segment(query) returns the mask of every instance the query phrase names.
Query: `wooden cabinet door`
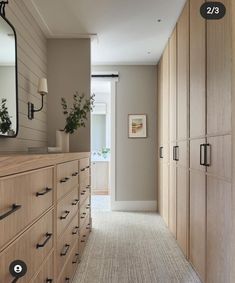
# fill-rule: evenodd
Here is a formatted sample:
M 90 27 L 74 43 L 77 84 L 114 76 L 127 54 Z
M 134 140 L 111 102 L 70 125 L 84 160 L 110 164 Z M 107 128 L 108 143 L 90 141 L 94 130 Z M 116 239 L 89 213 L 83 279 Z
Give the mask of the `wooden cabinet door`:
M 177 41 L 177 32 L 176 27 L 173 32 L 169 41 L 169 108 L 170 106 L 169 113 L 169 127 L 170 131 L 169 135 L 170 135 L 169 139 L 172 143 L 172 141 L 176 141 L 177 129 L 177 116 L 176 114 L 177 102 L 177 55 L 176 51 L 177 45 L 176 47 Z
M 163 118 L 162 122 L 163 132 L 163 145 L 168 144 L 169 140 L 169 50 L 168 45 L 167 45 L 163 54 L 163 87 L 162 85 L 163 93 Z
M 172 233 L 176 239 L 176 204 L 177 191 L 176 181 L 177 183 L 176 176 L 176 165 L 172 164 L 170 164 L 169 179 L 169 228 Z
M 158 141 L 159 147 L 163 145 L 163 88 L 162 90 L 163 82 L 163 62 L 162 58 L 161 58 L 158 65 Z
M 201 5 L 206 1 L 204 0 L 195 0 L 190 2 L 190 137 L 198 137 L 205 136 L 206 122 L 205 124 L 206 106 L 206 22 L 199 13 Z
M 188 248 L 187 250 L 188 238 L 187 240 L 188 232 L 188 170 L 182 167 L 177 167 L 177 241 L 183 252 L 186 257 Z
M 177 27 L 177 86 L 177 115 L 178 117 L 177 122 L 178 140 L 186 139 L 188 134 L 188 113 L 189 79 L 189 1 L 187 1 L 179 20 Z
M 205 271 L 206 265 L 206 175 L 204 171 L 191 170 L 190 173 L 190 236 L 189 259 L 192 264 L 203 282 L 205 282 L 206 274 L 206 269 Z
M 168 213 L 169 205 L 169 165 L 165 163 L 163 165 L 163 218 L 166 224 L 168 225 L 169 217 Z
M 158 166 L 158 210 L 159 214 L 163 217 L 163 163 L 161 159 Z
M 231 247 L 230 244 L 232 239 L 231 238 L 231 183 L 208 176 L 207 179 L 207 269 L 207 283 L 220 283 L 222 282 L 227 283 L 231 282 L 229 277 L 230 275 L 230 251 Z
M 225 17 L 217 21 L 208 21 L 207 24 L 207 133 L 209 134 L 226 133 L 231 131 L 231 33 L 230 0 L 223 0 L 221 1 L 226 7 L 226 13 Z

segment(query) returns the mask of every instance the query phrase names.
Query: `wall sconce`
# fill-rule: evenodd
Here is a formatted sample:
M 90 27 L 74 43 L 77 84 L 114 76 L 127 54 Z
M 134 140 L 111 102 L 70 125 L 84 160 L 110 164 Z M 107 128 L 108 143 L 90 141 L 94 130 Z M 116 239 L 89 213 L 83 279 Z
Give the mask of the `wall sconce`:
M 44 97 L 47 93 L 48 95 L 47 79 L 45 78 L 40 78 L 38 84 L 38 93 L 41 95 L 42 99 L 42 104 L 40 108 L 39 109 L 35 109 L 34 106 L 34 104 L 30 102 L 28 102 L 28 119 L 32 120 L 33 118 L 34 120 L 34 113 L 36 112 L 40 112 L 43 108 L 43 103 Z

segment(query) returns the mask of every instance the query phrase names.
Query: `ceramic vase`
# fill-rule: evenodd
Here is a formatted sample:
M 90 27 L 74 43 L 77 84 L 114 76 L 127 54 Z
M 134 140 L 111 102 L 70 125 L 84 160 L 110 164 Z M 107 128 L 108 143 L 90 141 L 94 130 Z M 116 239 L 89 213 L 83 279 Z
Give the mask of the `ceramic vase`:
M 62 130 L 57 130 L 56 133 L 56 147 L 57 147 L 61 148 L 61 152 L 65 152 L 65 153 L 69 152 L 69 134 L 65 132 Z

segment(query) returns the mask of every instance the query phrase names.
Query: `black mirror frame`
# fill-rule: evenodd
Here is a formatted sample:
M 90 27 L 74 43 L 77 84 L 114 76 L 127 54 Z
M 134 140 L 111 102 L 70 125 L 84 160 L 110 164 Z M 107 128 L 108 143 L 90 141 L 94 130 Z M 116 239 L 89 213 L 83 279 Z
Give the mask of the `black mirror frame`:
M 0 133 L 0 138 L 16 138 L 18 134 L 19 130 L 19 115 L 18 108 L 19 110 L 18 101 L 18 74 L 17 51 L 17 37 L 16 32 L 14 27 L 9 21 L 6 17 L 5 14 L 0 12 L 0 17 L 2 17 L 9 25 L 12 29 L 14 33 L 15 41 L 15 75 L 16 91 L 15 95 L 16 99 L 16 129 L 15 134 L 11 136 L 5 135 L 1 135 Z M 4 9 L 3 11 L 5 12 Z

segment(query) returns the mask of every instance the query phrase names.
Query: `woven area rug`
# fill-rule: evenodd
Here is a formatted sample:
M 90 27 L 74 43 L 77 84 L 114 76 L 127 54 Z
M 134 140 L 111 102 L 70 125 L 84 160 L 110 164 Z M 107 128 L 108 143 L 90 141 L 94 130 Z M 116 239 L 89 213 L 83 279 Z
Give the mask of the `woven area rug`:
M 162 283 L 201 283 L 193 269 L 184 257 L 175 240 L 159 215 L 153 213 L 115 212 L 105 212 L 93 211 L 93 229 L 91 234 L 81 262 L 76 273 L 73 283 L 153 283 L 157 282 Z

